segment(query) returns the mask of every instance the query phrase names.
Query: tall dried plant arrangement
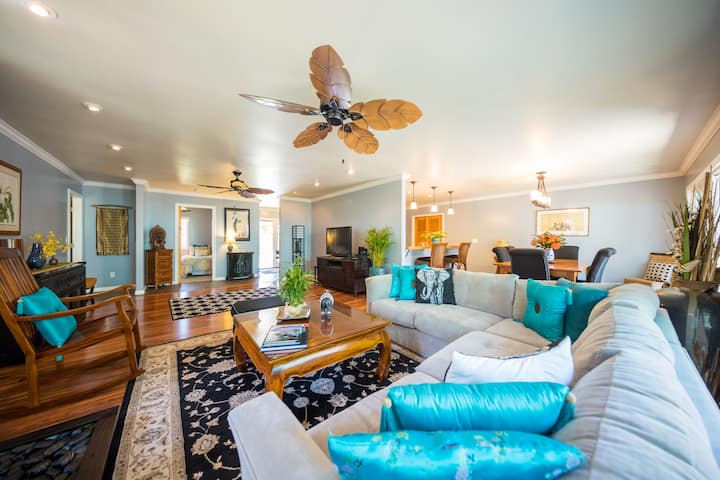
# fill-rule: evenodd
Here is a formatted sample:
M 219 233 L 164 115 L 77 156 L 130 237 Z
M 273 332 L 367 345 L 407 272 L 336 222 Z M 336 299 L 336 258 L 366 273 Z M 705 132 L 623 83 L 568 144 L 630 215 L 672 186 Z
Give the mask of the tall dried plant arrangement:
M 697 233 L 697 243 L 695 247 L 694 258 L 699 261 L 699 265 L 692 273 L 691 280 L 696 280 L 708 282 L 714 282 L 718 261 L 720 257 L 720 242 L 718 238 L 720 231 L 720 200 L 718 190 L 713 184 L 712 173 L 706 171 L 704 186 L 696 221 Z

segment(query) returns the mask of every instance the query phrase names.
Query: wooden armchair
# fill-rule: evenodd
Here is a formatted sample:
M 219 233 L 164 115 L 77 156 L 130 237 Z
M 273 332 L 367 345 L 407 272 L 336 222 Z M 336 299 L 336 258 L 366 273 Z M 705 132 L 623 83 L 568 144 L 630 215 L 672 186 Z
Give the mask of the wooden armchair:
M 676 278 L 677 274 L 676 269 L 679 264 L 676 258 L 669 254 L 651 253 L 647 267 L 643 278 L 625 278 L 623 283 L 637 283 L 645 285 L 657 290 L 665 287 L 669 287 Z
M 38 362 L 45 359 L 56 358 L 61 368 L 64 355 L 86 349 L 97 344 L 119 338 L 124 339 L 125 349 L 101 356 L 75 366 L 55 369 L 54 375 L 63 375 L 74 370 L 75 375 L 83 375 L 82 370 L 122 358 L 127 357 L 129 365 L 128 375 L 119 378 L 114 375 L 112 382 L 104 382 L 80 393 L 84 396 L 106 388 L 124 383 L 142 374 L 144 370 L 138 369 L 136 353 L 142 349 L 139 331 L 136 320 L 135 307 L 130 291 L 135 285 L 125 285 L 109 291 L 61 299 L 67 306 L 84 305 L 61 312 L 31 316 L 16 315 L 17 300 L 22 296 L 34 294 L 39 288 L 32 274 L 17 249 L 0 247 L 0 315 L 24 354 L 28 387 L 28 402 L 31 407 L 40 405 Z M 40 320 L 62 317 L 73 314 L 78 321 L 78 327 L 62 347 L 54 347 L 48 344 L 37 332 L 34 323 Z M 86 304 L 97 299 L 95 304 Z M 112 295 L 109 299 L 100 299 Z

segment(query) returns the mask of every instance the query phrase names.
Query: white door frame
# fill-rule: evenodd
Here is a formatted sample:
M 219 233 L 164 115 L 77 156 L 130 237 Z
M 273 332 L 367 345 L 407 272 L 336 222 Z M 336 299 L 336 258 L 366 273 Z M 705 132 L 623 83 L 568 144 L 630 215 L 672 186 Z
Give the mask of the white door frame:
M 174 214 L 173 212 L 174 222 L 174 230 L 176 239 L 173 254 L 174 275 L 173 284 L 180 284 L 180 270 L 177 265 L 180 265 L 181 239 L 178 234 L 180 226 L 178 222 L 179 216 L 179 210 L 181 207 L 211 209 L 211 237 L 212 241 L 211 250 L 211 265 L 212 263 L 211 279 L 215 279 L 217 252 L 218 247 L 216 240 L 217 235 L 216 218 L 216 207 L 211 205 L 193 204 L 181 202 L 183 203 L 175 203 Z
M 84 261 L 83 241 L 84 243 L 84 226 L 83 221 L 84 217 L 83 206 L 83 195 L 71 189 L 68 189 L 66 242 L 72 243 L 71 254 L 67 261 L 76 262 Z M 73 234 L 71 238 L 71 231 Z

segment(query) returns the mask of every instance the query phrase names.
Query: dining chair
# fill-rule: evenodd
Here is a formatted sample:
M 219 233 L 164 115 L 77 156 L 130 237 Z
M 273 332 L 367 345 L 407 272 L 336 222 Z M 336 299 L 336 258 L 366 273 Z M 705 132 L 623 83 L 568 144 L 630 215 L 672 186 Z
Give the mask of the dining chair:
M 655 253 L 651 253 L 643 278 L 625 278 L 623 283 L 638 283 L 646 285 L 656 290 L 671 286 L 676 275 L 676 270 L 679 265 L 678 260 L 673 256 L 669 254 Z
M 510 250 L 511 264 L 511 272 L 518 275 L 522 279 L 526 279 L 531 278 L 535 280 L 550 280 L 549 265 L 544 250 L 536 248 L 514 248 Z
M 495 256 L 497 262 L 506 262 L 511 260 L 510 258 L 509 249 L 514 247 L 493 247 L 492 250 Z
M 556 259 L 562 259 L 579 260 L 579 246 L 566 245 L 554 250 L 554 255 Z
M 586 282 L 590 282 L 597 283 L 601 282 L 606 267 L 610 257 L 616 254 L 617 250 L 611 247 L 607 247 L 598 250 L 594 258 L 592 263 L 586 272 Z
M 432 244 L 430 258 L 429 266 L 433 268 L 445 268 L 445 255 L 447 248 L 448 242 L 436 242 Z
M 453 268 L 467 270 L 467 258 L 471 242 L 461 242 L 458 248 L 458 255 L 445 255 L 445 263 L 453 266 Z

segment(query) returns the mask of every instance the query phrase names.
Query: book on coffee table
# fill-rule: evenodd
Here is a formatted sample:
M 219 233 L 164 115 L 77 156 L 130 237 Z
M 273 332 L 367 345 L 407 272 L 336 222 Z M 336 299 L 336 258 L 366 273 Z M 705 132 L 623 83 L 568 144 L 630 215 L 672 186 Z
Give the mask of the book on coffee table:
M 283 351 L 303 349 L 307 347 L 307 339 L 308 323 L 286 325 L 274 325 L 268 332 L 260 349 L 263 352 Z

